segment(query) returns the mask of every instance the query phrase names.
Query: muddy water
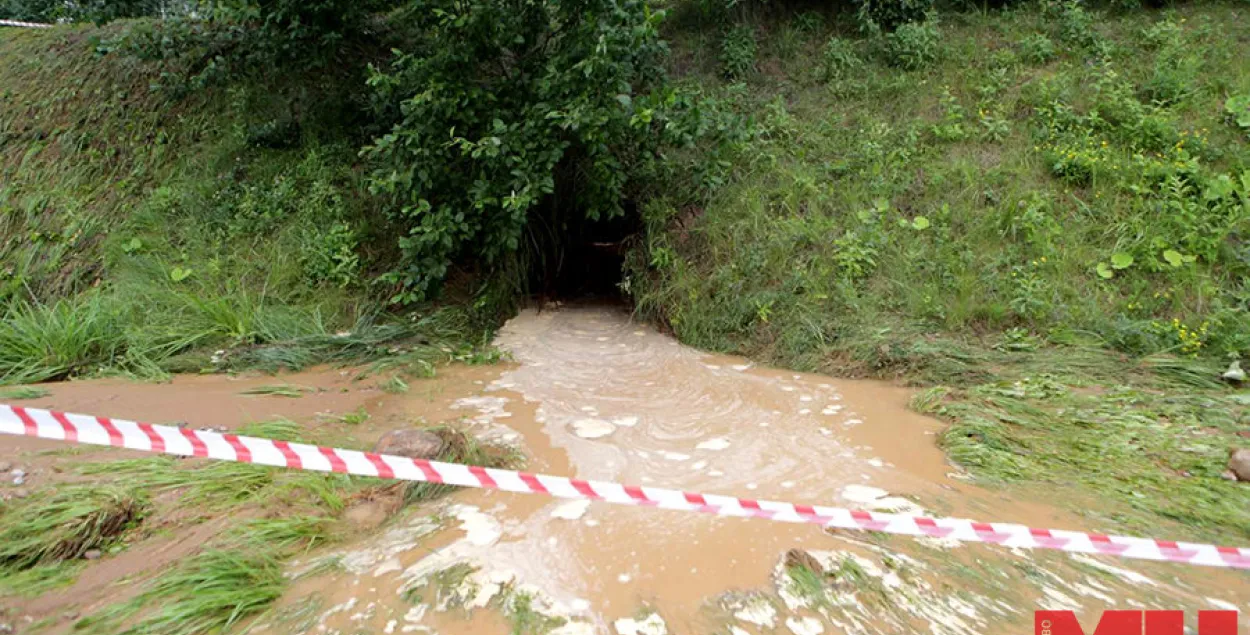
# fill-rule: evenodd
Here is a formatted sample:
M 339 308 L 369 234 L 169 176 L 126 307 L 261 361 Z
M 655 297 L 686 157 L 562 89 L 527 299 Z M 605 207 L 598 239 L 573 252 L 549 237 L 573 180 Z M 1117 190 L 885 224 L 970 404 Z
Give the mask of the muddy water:
M 861 535 L 830 535 L 814 527 L 469 490 L 398 518 L 372 536 L 305 559 L 291 570 L 296 583 L 274 612 L 252 626 L 256 632 L 375 632 L 504 633 L 520 624 L 544 624 L 559 633 L 792 633 L 1025 632 L 1035 608 L 1070 608 L 1091 615 L 1107 607 L 1248 608 L 1245 576 L 1102 560 Z M 425 395 L 386 403 L 392 419 L 454 415 L 479 436 L 516 445 L 527 455 L 529 470 L 705 492 L 906 512 L 966 516 L 1050 527 L 1085 528 L 1082 519 L 1043 504 L 1012 500 L 970 485 L 944 461 L 933 440 L 940 424 L 907 411 L 908 391 L 877 383 L 845 381 L 755 367 L 744 359 L 703 354 L 636 323 L 615 309 L 579 308 L 521 314 L 502 329 L 496 344 L 513 354 L 514 365 L 444 379 Z M 826 589 L 805 593 L 781 567 L 784 552 L 797 546 L 840 575 Z

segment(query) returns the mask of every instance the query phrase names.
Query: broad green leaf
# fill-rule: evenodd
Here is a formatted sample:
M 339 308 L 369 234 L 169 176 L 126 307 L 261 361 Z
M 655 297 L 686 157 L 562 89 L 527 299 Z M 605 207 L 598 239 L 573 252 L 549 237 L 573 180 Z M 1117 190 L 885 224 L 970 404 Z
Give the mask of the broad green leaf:
M 1114 271 L 1104 262 L 1099 262 L 1096 267 L 1097 274 L 1102 278 L 1106 279 L 1110 279 L 1114 277 Z
M 912 223 L 912 227 L 917 230 L 924 230 L 930 227 L 930 221 L 926 217 L 922 216 L 918 216 L 913 219 Z
M 175 267 L 170 273 L 170 279 L 174 282 L 180 282 L 188 278 L 193 274 L 193 270 L 189 268 L 179 267 Z
M 1170 249 L 1163 252 L 1163 257 L 1172 267 L 1180 267 L 1183 263 L 1183 258 L 1181 253 Z
M 1134 263 L 1134 259 L 1132 255 L 1124 252 L 1116 252 L 1111 258 L 1111 264 L 1114 269 L 1121 270 L 1128 268 Z

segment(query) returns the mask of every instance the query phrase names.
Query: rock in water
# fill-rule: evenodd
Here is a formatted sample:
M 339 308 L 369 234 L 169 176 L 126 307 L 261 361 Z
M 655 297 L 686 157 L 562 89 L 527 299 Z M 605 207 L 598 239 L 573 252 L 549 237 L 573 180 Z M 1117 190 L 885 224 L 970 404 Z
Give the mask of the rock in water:
M 394 430 L 383 435 L 374 446 L 373 453 L 388 454 L 421 459 L 436 459 L 445 447 L 444 441 L 436 434 L 423 430 Z
M 1242 448 L 1230 448 L 1228 465 L 1229 469 L 1238 481 L 1250 481 L 1250 449 Z
M 786 569 L 804 567 L 819 576 L 824 576 L 824 569 L 820 562 L 813 556 L 804 550 L 794 548 L 787 551 L 785 558 L 785 565 Z
M 1240 366 L 1239 360 L 1233 360 L 1227 370 L 1220 376 L 1225 380 L 1234 383 L 1241 383 L 1245 381 L 1247 377 L 1246 373 Z

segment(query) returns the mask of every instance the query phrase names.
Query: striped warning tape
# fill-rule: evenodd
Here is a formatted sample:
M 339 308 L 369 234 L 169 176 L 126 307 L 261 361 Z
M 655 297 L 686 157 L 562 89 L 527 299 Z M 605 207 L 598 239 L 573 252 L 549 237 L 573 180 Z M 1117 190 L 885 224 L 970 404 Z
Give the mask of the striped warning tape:
M 933 518 L 694 493 L 432 461 L 158 425 L 0 404 L 0 433 L 289 468 L 405 480 L 602 501 L 619 504 L 701 512 L 724 516 L 751 517 L 794 523 L 809 523 L 836 528 L 999 544 L 1011 548 L 1037 548 L 1250 570 L 1250 548 L 1219 547 L 1214 545 L 1034 528 L 1016 524 L 975 522 L 967 519 Z
M 49 24 L 27 22 L 14 20 L 0 19 L 0 26 L 20 27 L 27 28 L 50 28 L 55 25 Z

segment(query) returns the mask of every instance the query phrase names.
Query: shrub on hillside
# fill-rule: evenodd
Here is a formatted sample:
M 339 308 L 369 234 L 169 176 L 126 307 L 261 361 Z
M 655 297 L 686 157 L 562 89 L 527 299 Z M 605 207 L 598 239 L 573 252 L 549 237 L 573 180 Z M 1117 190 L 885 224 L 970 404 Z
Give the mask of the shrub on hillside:
M 935 0 L 858 0 L 857 19 L 862 30 L 869 32 L 881 31 L 887 33 L 891 33 L 904 24 L 923 22 L 926 18 L 927 14 L 934 9 Z
M 164 3 L 159 0 L 81 0 L 74 2 L 68 2 L 64 0 L 0 0 L 0 19 L 4 19 L 50 23 L 59 21 L 103 23 L 122 18 L 157 15 L 162 10 Z
M 886 60 L 890 65 L 906 70 L 917 70 L 930 65 L 937 60 L 939 52 L 939 34 L 935 19 L 921 23 L 911 22 L 901 25 L 894 31 L 883 36 L 883 49 Z
M 722 42 L 720 56 L 723 75 L 730 80 L 742 79 L 755 70 L 757 47 L 754 30 L 750 25 L 738 25 L 728 30 Z
M 165 83 L 181 89 L 202 87 L 206 84 L 260 71 L 273 72 L 275 66 L 288 69 L 325 66 L 343 42 L 364 32 L 368 17 L 396 3 L 392 0 L 248 0 L 243 2 L 214 4 L 208 10 L 137 23 L 116 41 L 106 43 L 99 48 L 103 52 L 116 49 L 146 60 L 163 62 L 166 67 L 163 77 Z
M 827 81 L 840 79 L 860 69 L 863 63 L 856 53 L 852 42 L 834 35 L 828 41 L 823 50 L 821 69 L 822 78 Z

